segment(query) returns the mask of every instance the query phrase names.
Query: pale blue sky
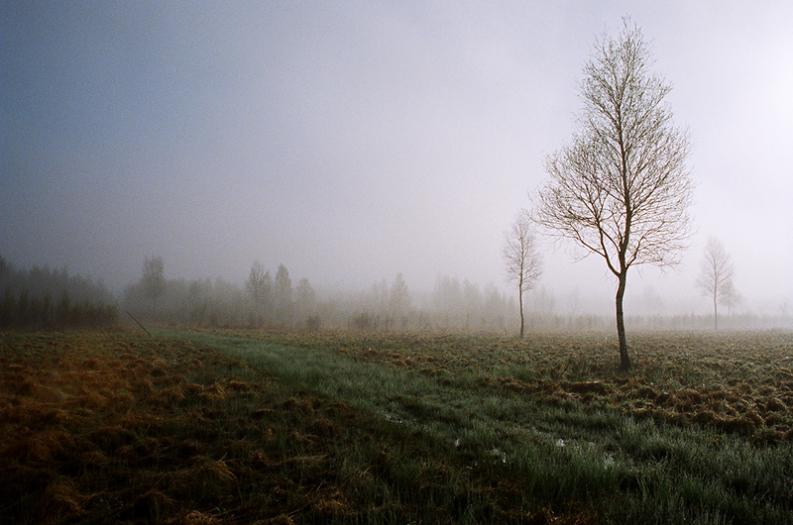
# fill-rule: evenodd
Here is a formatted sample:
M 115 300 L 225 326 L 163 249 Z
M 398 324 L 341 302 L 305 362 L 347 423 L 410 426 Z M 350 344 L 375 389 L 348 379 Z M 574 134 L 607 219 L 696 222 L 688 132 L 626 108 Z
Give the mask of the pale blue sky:
M 737 286 L 756 308 L 772 310 L 786 298 L 793 304 L 793 96 L 793 3 L 785 2 L 44 2 L 0 1 L 0 253 L 19 264 L 47 263 L 97 275 L 116 288 L 138 277 L 144 256 L 162 254 L 169 275 L 218 276 L 241 281 L 256 258 L 272 269 L 280 262 L 322 286 L 362 287 L 401 270 L 414 289 L 429 288 L 439 272 L 502 285 L 501 235 L 527 198 L 545 179 L 544 157 L 567 142 L 574 129 L 580 73 L 598 34 L 617 31 L 624 15 L 643 28 L 655 61 L 653 69 L 675 85 L 669 103 L 678 124 L 689 129 L 692 145 L 690 168 L 697 187 L 693 213 L 696 230 L 684 265 L 664 273 L 646 269 L 632 279 L 628 298 L 652 285 L 680 310 L 707 310 L 693 287 L 706 236 L 718 235 L 735 258 Z M 574 261 L 572 251 L 543 241 L 547 268 L 541 284 L 563 295 L 577 289 L 610 305 L 613 287 L 599 260 Z

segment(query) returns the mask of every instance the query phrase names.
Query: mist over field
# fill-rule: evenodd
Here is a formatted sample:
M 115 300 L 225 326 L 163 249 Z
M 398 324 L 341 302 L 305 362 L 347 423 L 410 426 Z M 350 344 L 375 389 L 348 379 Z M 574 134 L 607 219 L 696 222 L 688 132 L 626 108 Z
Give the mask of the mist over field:
M 708 314 L 710 301 L 695 287 L 707 238 L 717 236 L 733 259 L 735 286 L 743 298 L 735 312 L 775 315 L 793 311 L 793 213 L 788 203 L 793 192 L 793 98 L 793 39 L 788 28 L 793 12 L 789 3 L 677 2 L 662 5 L 613 2 L 599 4 L 502 2 L 497 5 L 346 2 L 340 5 L 291 3 L 4 3 L 1 8 L 0 87 L 0 253 L 18 266 L 47 265 L 99 278 L 118 295 L 139 278 L 144 257 L 162 256 L 167 278 L 221 278 L 242 285 L 255 259 L 274 272 L 280 262 L 324 293 L 360 292 L 401 272 L 414 296 L 431 293 L 439 276 L 451 276 L 510 293 L 501 256 L 503 236 L 520 208 L 532 208 L 532 198 L 547 179 L 545 157 L 567 144 L 578 126 L 581 73 L 597 37 L 618 31 L 624 15 L 643 30 L 652 58 L 651 69 L 673 85 L 667 103 L 691 143 L 687 164 L 694 187 L 691 236 L 679 266 L 662 270 L 646 266 L 630 275 L 625 308 L 635 314 Z M 544 270 L 534 289 L 553 296 L 556 311 L 611 315 L 615 283 L 601 261 L 566 242 L 556 242 L 536 229 Z
M 34 524 L 293 525 L 301 524 L 772 525 L 793 524 L 793 39 L 791 2 L 477 2 L 265 1 L 97 2 L 0 2 L 0 523 Z

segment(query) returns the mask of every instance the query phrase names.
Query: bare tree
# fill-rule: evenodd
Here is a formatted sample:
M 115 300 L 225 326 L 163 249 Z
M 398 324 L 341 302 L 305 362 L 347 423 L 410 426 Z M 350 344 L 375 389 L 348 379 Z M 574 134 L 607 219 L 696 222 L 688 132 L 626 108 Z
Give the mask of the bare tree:
M 734 287 L 732 282 L 733 270 L 731 259 L 721 243 L 716 238 L 709 238 L 705 248 L 705 256 L 698 285 L 706 296 L 712 299 L 714 318 L 714 330 L 718 330 L 718 303 L 733 302 Z
M 530 213 L 524 209 L 519 214 L 505 238 L 505 245 L 503 251 L 508 279 L 516 284 L 518 291 L 518 298 L 520 318 L 520 338 L 524 337 L 525 322 L 524 313 L 524 293 L 531 289 L 541 274 L 541 259 L 536 250 L 535 241 L 530 228 L 532 220 Z
M 623 302 L 629 268 L 639 264 L 671 265 L 676 263 L 689 229 L 688 209 L 691 201 L 692 188 L 685 162 L 688 149 L 687 137 L 672 125 L 672 114 L 663 102 L 671 89 L 670 85 L 647 71 L 648 53 L 640 30 L 626 22 L 618 38 L 603 38 L 597 42 L 594 55 L 585 67 L 581 95 L 584 105 L 581 117 L 581 129 L 571 144 L 547 158 L 547 170 L 552 180 L 539 192 L 537 222 L 556 235 L 573 240 L 587 252 L 601 256 L 618 283 L 615 299 L 621 370 L 629 370 L 630 362 L 624 325 Z

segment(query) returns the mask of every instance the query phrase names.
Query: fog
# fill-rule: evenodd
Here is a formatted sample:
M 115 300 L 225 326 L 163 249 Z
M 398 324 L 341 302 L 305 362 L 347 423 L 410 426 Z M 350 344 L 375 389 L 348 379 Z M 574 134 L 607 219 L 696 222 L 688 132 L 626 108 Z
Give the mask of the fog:
M 692 149 L 687 162 L 695 187 L 691 235 L 680 265 L 662 271 L 648 266 L 630 272 L 625 311 L 638 315 L 709 314 L 709 300 L 695 287 L 708 237 L 718 237 L 734 262 L 735 286 L 743 298 L 736 311 L 769 316 L 793 311 L 793 70 L 793 4 L 786 2 L 680 2 L 431 3 L 395 2 L 1 3 L 0 21 L 0 254 L 18 266 L 44 264 L 94 276 L 118 294 L 140 278 L 144 257 L 162 256 L 166 278 L 222 278 L 242 288 L 255 259 L 272 273 L 283 262 L 294 278 L 306 277 L 321 294 L 369 294 L 372 284 L 402 273 L 415 301 L 429 303 L 441 276 L 451 276 L 512 295 L 502 260 L 503 234 L 547 178 L 544 158 L 569 142 L 576 128 L 582 70 L 599 35 L 619 31 L 624 15 L 641 27 L 653 58 L 651 69 L 674 85 L 668 101 L 677 125 L 687 129 Z M 537 231 L 544 272 L 527 300 L 537 310 L 611 315 L 615 282 L 600 258 L 583 256 L 572 243 L 557 241 Z

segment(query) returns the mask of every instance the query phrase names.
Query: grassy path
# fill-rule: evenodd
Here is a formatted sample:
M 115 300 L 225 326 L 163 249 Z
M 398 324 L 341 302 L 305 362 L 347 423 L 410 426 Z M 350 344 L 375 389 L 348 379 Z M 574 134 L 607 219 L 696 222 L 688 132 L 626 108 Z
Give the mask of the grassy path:
M 742 438 L 699 427 L 680 428 L 632 418 L 604 409 L 548 406 L 524 394 L 482 386 L 478 370 L 455 377 L 436 378 L 404 368 L 360 360 L 323 349 L 295 348 L 244 337 L 188 332 L 160 332 L 160 337 L 175 337 L 211 347 L 250 363 L 251 373 L 264 372 L 293 392 L 307 392 L 344 403 L 371 416 L 370 422 L 382 442 L 336 442 L 339 457 L 347 458 L 337 466 L 355 498 L 427 505 L 446 512 L 456 521 L 487 522 L 493 519 L 492 499 L 499 500 L 498 508 L 511 514 L 498 515 L 524 521 L 545 504 L 570 523 L 591 521 L 621 523 L 793 523 L 793 450 L 790 445 L 756 446 Z

